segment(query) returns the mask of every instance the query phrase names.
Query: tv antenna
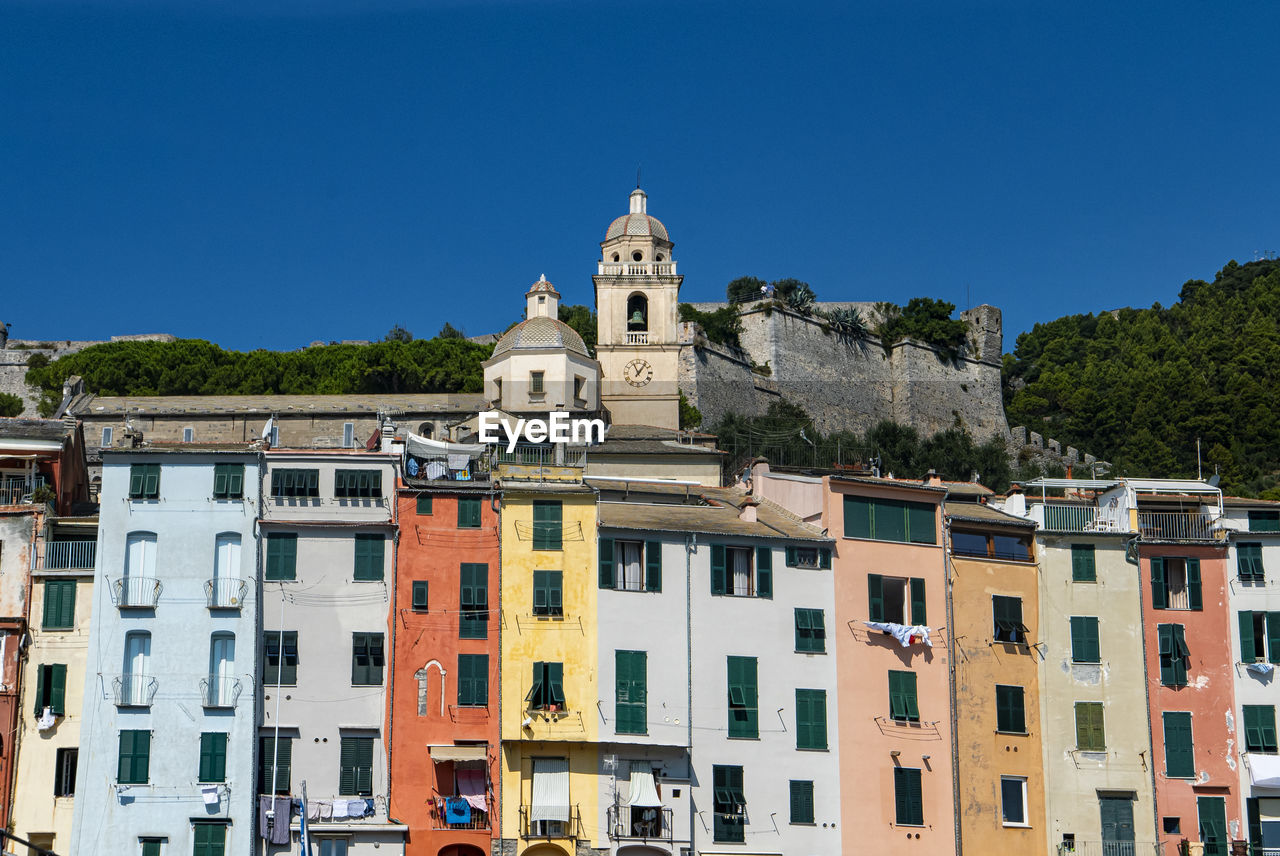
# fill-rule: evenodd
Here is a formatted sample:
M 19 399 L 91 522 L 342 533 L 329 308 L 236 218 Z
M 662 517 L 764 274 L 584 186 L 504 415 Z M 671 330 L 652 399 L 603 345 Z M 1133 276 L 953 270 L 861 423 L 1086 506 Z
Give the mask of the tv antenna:
M 642 164 L 638 164 L 637 169 L 637 173 L 636 188 L 639 189 L 641 188 L 641 176 Z

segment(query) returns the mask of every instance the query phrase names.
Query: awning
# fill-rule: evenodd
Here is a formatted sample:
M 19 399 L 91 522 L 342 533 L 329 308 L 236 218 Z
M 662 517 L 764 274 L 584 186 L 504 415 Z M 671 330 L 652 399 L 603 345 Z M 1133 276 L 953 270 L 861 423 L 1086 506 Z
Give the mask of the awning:
M 407 433 L 405 442 L 408 453 L 420 457 L 435 457 L 443 455 L 454 454 L 469 456 L 483 453 L 487 447 L 483 444 L 467 444 L 444 442 L 434 440 L 416 435 L 412 433 Z
M 1280 786 L 1280 755 L 1274 755 L 1254 753 L 1247 753 L 1246 758 L 1248 763 L 1252 784 L 1256 786 L 1275 788 Z
M 487 762 L 487 745 L 432 745 L 428 747 L 430 756 L 434 762 L 439 763 L 443 762 L 474 761 Z
M 531 822 L 544 821 L 568 821 L 570 817 L 570 804 L 568 759 L 534 759 L 533 766 L 532 801 L 529 818 Z
M 662 807 L 662 802 L 657 792 L 651 766 L 647 763 L 633 763 L 630 775 L 630 783 L 628 805 L 634 807 Z

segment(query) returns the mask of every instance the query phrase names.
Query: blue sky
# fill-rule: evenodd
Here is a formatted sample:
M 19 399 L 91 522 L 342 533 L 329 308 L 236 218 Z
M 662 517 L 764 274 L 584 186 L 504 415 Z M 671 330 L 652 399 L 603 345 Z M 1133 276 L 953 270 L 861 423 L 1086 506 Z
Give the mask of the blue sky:
M 671 231 L 687 300 L 716 299 L 735 276 L 800 277 L 824 299 L 896 300 L 925 295 L 1004 309 L 1008 350 L 1016 332 L 1063 314 L 1174 301 L 1182 283 L 1280 246 L 1276 33 L 1280 3 L 1207 3 L 887 2 L 814 5 L 750 2 L 439 2 L 40 0 L 0 3 L 0 315 L 20 338 L 99 338 L 114 334 L 165 331 L 241 348 L 293 348 L 315 340 L 381 337 L 394 323 L 429 337 L 447 320 L 473 334 L 501 329 L 519 316 L 524 289 L 544 272 L 569 302 L 591 303 L 591 275 L 607 222 L 623 212 L 640 163 L 651 210 Z

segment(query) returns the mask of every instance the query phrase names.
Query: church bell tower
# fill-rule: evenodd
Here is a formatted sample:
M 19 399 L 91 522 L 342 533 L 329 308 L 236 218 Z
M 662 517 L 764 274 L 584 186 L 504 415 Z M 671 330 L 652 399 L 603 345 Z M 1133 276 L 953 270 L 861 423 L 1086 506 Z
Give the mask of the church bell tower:
M 638 187 L 630 194 L 629 213 L 615 219 L 608 227 L 594 281 L 598 326 L 597 357 L 602 369 L 602 404 L 609 410 L 613 424 L 647 425 L 678 429 L 679 400 L 678 377 L 677 310 L 681 281 L 671 252 L 673 245 L 662 222 L 647 213 L 647 194 Z

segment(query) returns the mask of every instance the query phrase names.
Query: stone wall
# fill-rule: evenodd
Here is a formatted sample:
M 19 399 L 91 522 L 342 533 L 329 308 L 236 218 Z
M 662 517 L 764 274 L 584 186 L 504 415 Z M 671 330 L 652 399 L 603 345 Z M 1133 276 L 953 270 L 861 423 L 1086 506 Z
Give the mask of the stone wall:
M 176 337 L 170 334 L 138 334 L 134 335 L 111 336 L 110 340 L 22 340 L 8 339 L 0 350 L 0 392 L 18 395 L 27 405 L 21 416 L 36 416 L 41 391 L 26 386 L 25 378 L 27 361 L 33 354 L 43 354 L 51 361 L 77 352 L 91 346 L 109 342 L 132 341 L 176 341 Z

